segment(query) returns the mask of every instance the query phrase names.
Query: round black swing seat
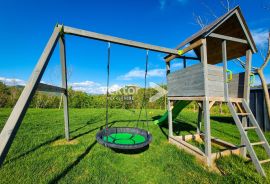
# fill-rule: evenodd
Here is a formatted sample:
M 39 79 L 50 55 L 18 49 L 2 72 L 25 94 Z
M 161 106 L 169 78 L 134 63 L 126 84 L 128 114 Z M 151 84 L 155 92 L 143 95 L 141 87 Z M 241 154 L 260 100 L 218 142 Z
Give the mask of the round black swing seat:
M 104 129 L 100 131 L 96 134 L 96 141 L 105 146 L 113 149 L 124 150 L 134 150 L 141 149 L 149 145 L 152 140 L 152 136 L 149 132 L 142 129 L 137 128 L 125 127 L 111 127 L 113 128 Z

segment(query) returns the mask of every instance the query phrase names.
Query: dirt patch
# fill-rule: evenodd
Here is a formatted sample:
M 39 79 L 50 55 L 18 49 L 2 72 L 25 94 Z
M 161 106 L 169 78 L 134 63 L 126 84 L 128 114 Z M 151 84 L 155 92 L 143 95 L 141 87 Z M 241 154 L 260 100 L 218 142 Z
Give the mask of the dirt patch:
M 65 139 L 59 139 L 61 140 L 57 140 L 52 143 L 51 146 L 55 146 L 68 145 L 75 145 L 79 143 L 79 141 L 75 139 L 75 140 L 66 141 Z

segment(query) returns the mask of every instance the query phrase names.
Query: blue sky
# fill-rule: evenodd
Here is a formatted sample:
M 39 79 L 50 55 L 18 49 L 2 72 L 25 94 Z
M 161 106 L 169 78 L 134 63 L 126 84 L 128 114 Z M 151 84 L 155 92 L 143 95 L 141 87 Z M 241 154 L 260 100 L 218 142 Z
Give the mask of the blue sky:
M 194 13 L 203 17 L 204 21 L 210 22 L 214 19 L 210 9 L 218 16 L 224 14 L 225 10 L 220 1 L 198 0 L 114 0 L 50 0 L 42 1 L 26 0 L 22 1 L 6 0 L 0 0 L 0 79 L 9 84 L 24 84 L 28 79 L 53 30 L 55 24 L 59 23 L 70 26 L 152 44 L 173 48 L 186 38 L 200 29 L 194 22 Z M 68 83 L 76 89 L 80 89 L 92 93 L 103 93 L 106 82 L 107 43 L 70 36 L 66 36 L 67 50 L 67 65 L 69 69 L 69 78 Z M 133 84 L 142 85 L 146 51 L 112 44 L 111 71 L 111 86 L 116 89 L 127 84 Z M 258 47 L 262 50 L 266 48 L 266 43 L 267 32 L 270 27 L 270 2 L 266 0 L 233 0 L 230 7 L 239 4 Z M 165 65 L 162 59 L 164 54 L 149 52 L 149 74 L 148 81 L 159 83 L 165 83 Z M 59 46 L 57 46 L 42 80 L 47 83 L 60 85 L 60 78 Z M 240 67 L 231 62 L 228 67 L 235 72 L 241 71 Z M 262 60 L 260 56 L 256 55 L 252 58 L 255 66 L 260 64 Z M 182 67 L 180 60 L 173 62 L 174 69 Z M 266 75 L 270 79 L 270 70 L 267 66 Z

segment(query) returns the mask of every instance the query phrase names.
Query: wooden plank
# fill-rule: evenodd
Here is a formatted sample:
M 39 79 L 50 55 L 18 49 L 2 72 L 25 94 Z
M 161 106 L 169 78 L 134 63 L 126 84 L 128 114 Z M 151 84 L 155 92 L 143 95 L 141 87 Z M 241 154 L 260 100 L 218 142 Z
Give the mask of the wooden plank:
M 224 40 L 236 42 L 247 44 L 248 44 L 247 40 L 242 39 L 229 36 L 219 34 L 215 33 L 212 33 L 208 36 L 212 37 L 217 38 Z
M 172 137 L 175 137 L 179 138 L 184 141 L 196 140 L 200 138 L 200 134 L 188 134 L 188 135 L 174 136 Z
M 190 50 L 194 50 L 193 49 L 198 47 L 202 45 L 203 43 L 202 39 L 201 39 L 197 41 L 187 47 L 185 47 L 182 51 L 182 55 L 190 51 Z M 165 56 L 165 61 L 168 62 L 169 62 L 177 57 L 175 56 L 177 55 L 170 55 L 166 57 Z
M 98 33 L 84 30 L 80 29 L 77 29 L 72 27 L 64 26 L 64 32 L 67 34 L 74 35 L 87 38 L 103 41 L 114 43 L 127 46 L 154 51 L 170 54 L 175 55 L 179 55 L 178 52 L 178 50 L 174 49 L 167 48 L 149 44 L 144 43 L 126 39 L 120 38 Z
M 66 91 L 66 89 L 61 87 L 51 85 L 42 83 L 39 83 L 38 86 L 37 91 L 51 92 L 56 93 L 65 93 Z
M 211 156 L 213 161 L 215 161 L 215 160 L 225 156 L 228 156 L 233 154 L 235 155 L 239 155 L 240 151 L 240 148 L 235 148 L 237 149 L 227 150 L 221 151 L 216 153 L 212 153 L 212 154 Z
M 65 40 L 64 35 L 62 35 L 59 40 L 60 46 L 60 58 L 61 62 L 62 76 L 62 86 L 65 90 L 65 93 L 63 93 L 63 101 L 64 113 L 65 131 L 65 137 L 68 142 L 70 138 L 69 131 L 69 117 L 68 100 L 68 92 L 67 79 L 67 75 L 66 58 L 66 53 Z
M 175 143 L 179 145 L 184 149 L 187 151 L 194 151 L 192 152 L 198 155 L 205 156 L 205 154 L 198 148 L 190 144 L 185 141 L 182 140 L 181 137 L 175 136 L 171 136 L 169 137 L 171 142 L 171 140 L 177 141 L 173 143 Z M 186 148 L 188 149 L 185 149 Z
M 60 30 L 63 29 L 60 27 L 56 27 L 53 32 L 42 54 L 39 59 L 38 63 L 33 71 L 31 76 L 28 82 L 24 88 L 19 98 L 8 119 L 4 127 L 1 132 L 0 137 L 0 165 L 2 164 L 6 156 L 18 130 L 26 112 L 32 98 L 37 88 L 40 81 L 45 70 L 56 45 L 57 41 L 59 37 Z

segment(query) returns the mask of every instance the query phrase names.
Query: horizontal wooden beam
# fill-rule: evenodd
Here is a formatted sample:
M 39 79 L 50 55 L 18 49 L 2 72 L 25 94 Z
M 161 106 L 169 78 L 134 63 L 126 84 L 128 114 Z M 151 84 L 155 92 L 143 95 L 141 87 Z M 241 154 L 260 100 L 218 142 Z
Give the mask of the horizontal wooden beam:
M 181 55 L 182 55 L 190 51 L 191 50 L 192 50 L 200 46 L 200 44 L 201 46 L 203 42 L 202 39 L 199 40 L 193 43 L 187 47 L 186 46 L 183 50 L 182 48 Z M 177 57 L 177 55 L 169 55 L 165 57 L 165 61 L 168 62 L 169 62 Z
M 64 26 L 64 33 L 67 34 L 74 35 L 87 38 L 103 41 L 114 43 L 127 46 L 154 51 L 165 53 L 167 54 L 178 55 L 178 50 L 174 49 L 167 48 L 149 44 L 144 43 L 130 40 L 116 37 L 111 36 L 103 34 L 95 33 L 97 32 L 92 32 L 80 29 L 72 28 L 73 27 Z
M 42 83 L 39 83 L 37 90 L 38 91 L 50 92 L 61 93 L 66 93 L 66 89 L 64 88 L 63 88 L 56 86 L 51 85 Z
M 212 32 L 209 36 L 211 37 L 220 39 L 225 40 L 236 42 L 243 43 L 244 44 L 248 44 L 248 41 L 243 39 L 232 37 L 224 35 L 213 33 Z
M 182 56 L 177 56 L 177 58 L 191 60 L 199 60 L 201 59 L 196 57 Z
M 176 96 L 168 96 L 168 100 L 176 100 L 180 101 L 178 100 L 191 101 L 202 101 L 206 99 L 205 96 L 192 96 L 188 97 Z M 221 102 L 225 102 L 225 98 L 223 97 L 208 97 L 208 100 L 211 101 Z M 242 102 L 242 98 L 229 98 L 231 102 Z

